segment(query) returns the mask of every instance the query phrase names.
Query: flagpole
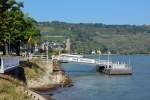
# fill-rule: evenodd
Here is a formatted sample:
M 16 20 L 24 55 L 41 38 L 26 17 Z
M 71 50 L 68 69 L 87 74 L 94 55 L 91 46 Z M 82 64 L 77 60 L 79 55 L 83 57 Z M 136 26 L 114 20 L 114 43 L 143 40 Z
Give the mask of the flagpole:
M 110 67 L 109 66 L 110 54 L 109 56 L 110 52 L 108 49 L 108 65 L 106 66 Z
M 99 49 L 99 65 L 101 62 L 100 61 L 100 57 L 101 51 Z

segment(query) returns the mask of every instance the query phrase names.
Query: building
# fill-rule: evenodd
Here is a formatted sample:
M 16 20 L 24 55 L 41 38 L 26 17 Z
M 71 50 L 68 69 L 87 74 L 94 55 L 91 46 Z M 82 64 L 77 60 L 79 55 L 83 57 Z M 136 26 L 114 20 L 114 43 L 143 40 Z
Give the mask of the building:
M 67 53 L 71 53 L 70 47 L 71 47 L 70 39 L 68 38 L 66 41 L 66 46 L 65 51 L 66 49 Z

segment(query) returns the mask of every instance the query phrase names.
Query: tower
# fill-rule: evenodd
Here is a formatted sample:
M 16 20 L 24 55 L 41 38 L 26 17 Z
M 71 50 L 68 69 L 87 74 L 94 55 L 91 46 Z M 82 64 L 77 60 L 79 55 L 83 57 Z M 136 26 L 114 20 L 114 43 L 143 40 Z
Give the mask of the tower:
M 66 46 L 65 51 L 66 49 L 67 53 L 71 53 L 70 47 L 71 45 L 69 37 L 66 41 Z

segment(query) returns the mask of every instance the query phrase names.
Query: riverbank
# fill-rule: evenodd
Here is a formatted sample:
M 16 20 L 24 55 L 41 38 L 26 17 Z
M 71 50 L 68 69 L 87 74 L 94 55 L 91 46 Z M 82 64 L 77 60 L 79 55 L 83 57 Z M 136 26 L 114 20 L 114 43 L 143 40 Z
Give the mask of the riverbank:
M 0 87 L 0 95 L 1 95 L 0 99 L 5 100 L 5 99 L 8 100 L 32 100 L 37 98 L 41 100 L 47 100 L 45 99 L 52 100 L 51 95 L 42 95 L 42 93 L 51 92 L 59 88 L 68 87 L 72 85 L 72 82 L 70 78 L 65 74 L 64 70 L 60 67 L 60 63 L 56 60 L 51 61 L 53 60 L 45 61 L 36 59 L 36 60 L 25 61 L 21 61 L 19 67 L 16 68 L 18 69 L 15 69 L 7 73 L 3 74 L 0 75 L 0 82 L 1 80 Z M 42 98 L 45 97 L 46 99 Z
M 31 63 L 32 61 L 31 66 L 30 63 L 28 66 L 28 64 L 29 62 L 28 63 L 26 62 L 25 62 L 21 65 L 24 69 L 25 71 L 27 87 L 32 90 L 38 93 L 42 93 L 49 92 L 56 90 L 57 88 L 68 87 L 72 85 L 72 82 L 70 78 L 65 74 L 64 70 L 60 67 L 60 63 L 56 60 L 52 61 L 43 61 L 37 60 L 34 60 L 30 61 Z M 34 64 L 35 64 L 37 65 L 35 66 L 39 68 L 34 68 L 35 67 L 32 68 L 33 63 Z M 36 69 L 37 74 L 34 73 L 33 69 Z M 44 96 L 49 99 L 51 98 L 48 96 Z M 30 65 L 31 70 L 28 68 L 29 66 L 29 65 Z
M 0 74 L 0 100 L 31 100 L 31 97 L 25 94 L 24 91 L 24 87 L 22 85 L 24 84 L 18 80 L 15 79 L 7 75 Z
M 34 63 L 38 65 L 38 66 L 44 70 L 43 76 L 42 74 L 39 78 L 33 79 L 29 79 L 27 83 L 29 88 L 35 88 L 39 87 L 43 86 L 41 87 L 46 87 L 50 85 L 55 85 L 53 86 L 57 85 L 61 85 L 59 86 L 64 87 L 70 84 L 71 80 L 70 81 L 69 77 L 66 76 L 63 69 L 62 70 L 58 61 L 48 61 L 50 62 L 44 61 L 33 61 Z

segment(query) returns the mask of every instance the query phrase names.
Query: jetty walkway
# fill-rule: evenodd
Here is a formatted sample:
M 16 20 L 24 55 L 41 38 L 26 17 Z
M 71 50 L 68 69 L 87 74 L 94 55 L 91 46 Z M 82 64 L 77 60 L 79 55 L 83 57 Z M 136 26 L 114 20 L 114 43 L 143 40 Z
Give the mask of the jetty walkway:
M 130 65 L 124 62 L 120 63 L 122 62 L 113 62 L 109 60 L 110 58 L 109 56 L 107 60 L 93 59 L 89 58 L 85 58 L 81 55 L 77 55 L 65 54 L 61 54 L 61 55 L 53 57 L 52 59 L 56 59 L 60 61 L 61 62 L 71 62 L 84 63 L 98 65 L 109 66 L 107 67 L 112 66 L 114 66 L 111 68 L 116 69 L 129 69 L 132 67 Z

